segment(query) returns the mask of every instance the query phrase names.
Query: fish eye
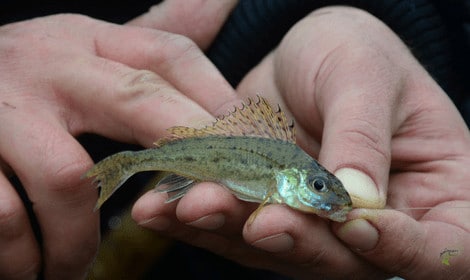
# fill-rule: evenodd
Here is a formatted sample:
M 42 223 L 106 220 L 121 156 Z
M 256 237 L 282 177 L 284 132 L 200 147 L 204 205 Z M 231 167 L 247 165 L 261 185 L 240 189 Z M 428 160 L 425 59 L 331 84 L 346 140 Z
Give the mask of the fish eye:
M 319 192 L 323 192 L 327 191 L 327 183 L 325 178 L 321 177 L 315 177 L 317 178 L 313 178 L 310 184 L 315 190 Z

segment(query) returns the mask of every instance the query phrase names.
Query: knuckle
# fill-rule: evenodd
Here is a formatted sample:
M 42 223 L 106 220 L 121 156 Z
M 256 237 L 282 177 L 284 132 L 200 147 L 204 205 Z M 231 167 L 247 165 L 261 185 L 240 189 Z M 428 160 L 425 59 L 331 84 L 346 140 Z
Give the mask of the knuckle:
M 57 169 L 52 171 L 51 174 L 56 178 L 60 185 L 68 184 L 73 182 L 82 174 L 86 171 L 86 167 L 83 163 L 79 161 L 75 161 L 68 164 L 64 165 Z
M 158 93 L 164 86 L 165 88 L 166 82 L 162 78 L 153 72 L 148 70 L 135 70 L 124 74 L 120 82 L 117 86 L 117 97 L 123 101 L 123 102 L 127 102 L 131 100 L 137 100 L 141 98 L 144 98 L 150 94 Z
M 160 55 L 160 67 L 170 67 L 174 64 L 180 61 L 189 61 L 197 59 L 203 56 L 202 52 L 196 44 L 192 40 L 185 36 L 177 34 L 164 33 L 164 34 L 157 37 L 158 44 L 154 44 L 159 50 L 154 52 Z
M 47 183 L 48 189 L 54 192 L 63 194 L 68 195 L 72 194 L 75 195 L 82 193 L 84 194 L 90 192 L 85 188 L 79 188 L 78 186 L 81 180 L 81 176 L 89 169 L 90 165 L 88 161 L 81 160 L 79 159 L 64 163 L 64 161 L 60 159 L 57 159 L 58 162 L 62 162 L 64 164 L 58 165 L 50 164 L 47 168 L 44 173 L 48 178 L 45 179 Z
M 167 104 L 174 104 L 182 102 L 185 98 L 181 96 L 177 90 L 164 79 L 154 72 L 147 70 L 133 70 L 133 71 L 125 73 L 122 78 L 115 91 L 119 102 L 127 103 L 132 102 L 134 105 L 133 109 L 139 112 L 143 109 L 146 110 L 141 106 L 147 106 L 149 98 L 154 98 L 153 101 L 159 106 L 163 106 Z
M 385 164 L 389 162 L 391 157 L 391 150 L 386 148 L 390 146 L 386 141 L 387 138 L 381 136 L 380 131 L 381 133 L 382 129 L 377 128 L 373 122 L 365 120 L 356 119 L 351 121 L 349 127 L 343 131 L 341 137 L 344 137 L 346 143 L 359 143 L 361 144 L 356 146 L 366 150 L 367 150 L 370 155 L 370 150 L 377 158 L 377 160 Z M 359 156 L 364 153 L 358 150 Z
M 163 43 L 166 47 L 168 57 L 178 57 L 187 53 L 198 52 L 199 52 L 199 48 L 197 46 L 192 40 L 185 36 L 178 34 L 167 34 L 166 38 L 164 39 Z

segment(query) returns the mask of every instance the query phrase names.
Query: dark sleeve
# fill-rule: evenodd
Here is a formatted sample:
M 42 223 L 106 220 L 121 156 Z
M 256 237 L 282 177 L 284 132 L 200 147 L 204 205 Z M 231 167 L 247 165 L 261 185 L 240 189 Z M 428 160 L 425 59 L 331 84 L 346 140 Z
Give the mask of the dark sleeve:
M 74 13 L 86 15 L 94 18 L 116 23 L 123 23 L 131 19 L 148 11 L 149 7 L 161 1 L 155 0 L 121 0 L 117 1 L 101 0 L 43 0 L 39 1 L 35 0 L 2 0 L 0 6 L 0 25 L 47 15 L 62 13 Z
M 284 0 L 241 0 L 225 24 L 220 33 L 209 50 L 208 55 L 232 85 L 236 86 L 247 72 L 253 67 L 271 50 L 275 47 L 293 24 L 312 11 L 319 8 L 330 5 L 350 5 L 366 10 L 380 19 L 402 38 L 420 62 L 447 93 L 451 98 L 469 123 L 470 119 L 470 79 L 465 79 L 464 75 L 469 72 L 470 52 L 470 19 L 470 0 L 456 0 L 452 1 L 436 0 L 378 0 L 338 1 Z

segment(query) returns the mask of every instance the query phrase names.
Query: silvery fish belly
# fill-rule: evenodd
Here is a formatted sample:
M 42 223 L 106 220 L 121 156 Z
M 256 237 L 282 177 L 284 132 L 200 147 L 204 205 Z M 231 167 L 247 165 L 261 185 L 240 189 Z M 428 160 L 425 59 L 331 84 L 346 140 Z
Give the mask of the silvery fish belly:
M 130 177 L 136 173 L 144 171 L 163 171 L 167 175 L 157 185 L 156 190 L 169 193 L 168 203 L 182 197 L 196 182 L 209 181 L 219 183 L 227 188 L 239 199 L 252 202 L 285 204 L 300 211 L 312 213 L 336 221 L 344 221 L 353 204 L 347 192 L 339 180 L 295 144 L 295 133 L 293 125 L 289 125 L 283 112 L 279 109 L 274 111 L 264 98 L 259 97 L 256 103 L 249 99 L 247 103 L 228 115 L 217 119 L 212 125 L 199 129 L 184 127 L 173 127 L 168 130 L 172 136 L 158 140 L 155 148 L 134 152 L 125 151 L 106 158 L 90 169 L 84 176 L 88 178 L 94 177 L 101 189 L 100 196 L 97 203 L 97 209 Z

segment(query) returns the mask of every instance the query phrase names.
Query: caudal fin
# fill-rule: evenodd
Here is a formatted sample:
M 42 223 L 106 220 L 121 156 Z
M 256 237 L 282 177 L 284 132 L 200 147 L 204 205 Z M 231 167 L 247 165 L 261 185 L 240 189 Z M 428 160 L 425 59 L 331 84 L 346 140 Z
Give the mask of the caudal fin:
M 100 189 L 99 197 L 96 205 L 95 210 L 99 209 L 108 198 L 130 177 L 135 174 L 132 169 L 133 152 L 127 151 L 115 154 L 104 159 L 96 164 L 81 177 L 84 178 L 94 178 L 94 181 Z

